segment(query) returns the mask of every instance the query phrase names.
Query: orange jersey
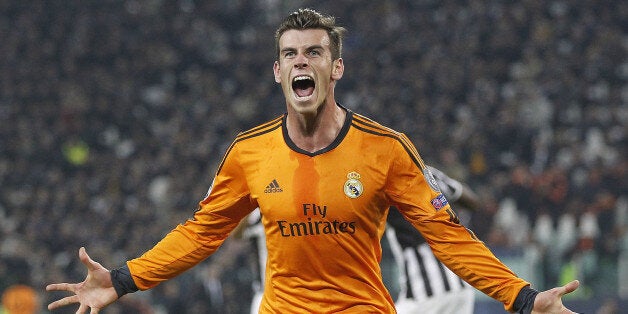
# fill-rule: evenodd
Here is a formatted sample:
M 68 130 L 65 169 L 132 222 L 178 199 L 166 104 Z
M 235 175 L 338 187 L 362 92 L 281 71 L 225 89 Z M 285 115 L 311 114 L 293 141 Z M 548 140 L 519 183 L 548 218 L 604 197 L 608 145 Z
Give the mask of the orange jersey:
M 422 233 L 438 257 L 455 272 L 477 288 L 492 296 L 510 308 L 519 290 L 528 283 L 518 278 L 464 227 L 458 224 L 455 215 L 435 185 L 420 156 L 406 136 L 349 111 L 344 125 L 335 142 L 321 151 L 309 153 L 300 149 L 288 138 L 284 116 L 238 135 L 226 153 L 207 195 L 192 219 L 174 229 L 159 243 L 141 257 L 127 262 L 138 289 L 147 289 L 182 272 L 198 263 L 213 253 L 242 219 L 256 207 L 260 207 L 268 251 L 264 295 L 260 313 L 395 313 L 394 304 L 382 280 L 380 266 L 382 251 L 380 240 L 384 232 L 389 207 L 393 205 Z

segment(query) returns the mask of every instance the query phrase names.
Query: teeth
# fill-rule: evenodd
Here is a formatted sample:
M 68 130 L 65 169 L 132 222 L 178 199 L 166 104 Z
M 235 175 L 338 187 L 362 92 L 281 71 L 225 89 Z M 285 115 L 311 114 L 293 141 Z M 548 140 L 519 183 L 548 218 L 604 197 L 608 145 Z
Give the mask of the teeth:
M 304 75 L 300 75 L 302 76 L 298 76 L 293 79 L 293 81 L 309 80 L 313 80 L 312 79 L 310 76 Z

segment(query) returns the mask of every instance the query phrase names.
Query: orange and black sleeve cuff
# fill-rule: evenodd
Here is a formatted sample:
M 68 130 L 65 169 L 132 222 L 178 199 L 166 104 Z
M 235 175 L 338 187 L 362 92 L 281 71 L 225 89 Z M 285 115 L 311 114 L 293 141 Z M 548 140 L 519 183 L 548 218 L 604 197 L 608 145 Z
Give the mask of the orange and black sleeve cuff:
M 139 290 L 134 281 L 130 273 L 130 271 L 127 265 L 121 267 L 110 271 L 111 278 L 113 286 L 119 298 L 128 293 L 135 292 Z
M 539 291 L 536 290 L 528 286 L 524 286 L 519 292 L 514 302 L 513 307 L 514 312 L 520 314 L 530 314 L 533 308 L 535 299 Z

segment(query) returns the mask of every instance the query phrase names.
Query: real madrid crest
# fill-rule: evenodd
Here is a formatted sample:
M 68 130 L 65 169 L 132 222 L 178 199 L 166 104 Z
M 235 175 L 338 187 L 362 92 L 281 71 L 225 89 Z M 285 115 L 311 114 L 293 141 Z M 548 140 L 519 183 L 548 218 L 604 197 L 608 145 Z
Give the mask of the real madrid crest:
M 353 171 L 347 174 L 347 176 L 348 180 L 345 182 L 344 187 L 344 192 L 348 197 L 352 198 L 356 198 L 360 196 L 363 192 L 363 185 L 360 180 L 359 182 L 360 176 L 360 174 L 356 172 Z

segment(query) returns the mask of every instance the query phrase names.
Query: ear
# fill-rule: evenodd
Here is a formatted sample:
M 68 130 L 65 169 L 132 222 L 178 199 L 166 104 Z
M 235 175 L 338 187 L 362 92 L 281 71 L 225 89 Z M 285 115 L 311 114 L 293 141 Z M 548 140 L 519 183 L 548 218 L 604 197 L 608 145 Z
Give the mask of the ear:
M 279 61 L 275 61 L 273 66 L 273 70 L 276 84 L 277 83 L 281 83 L 281 79 L 280 68 Z
M 331 78 L 336 81 L 341 79 L 343 75 L 344 71 L 344 66 L 343 59 L 341 58 L 337 58 L 339 59 L 333 61 L 332 66 Z

